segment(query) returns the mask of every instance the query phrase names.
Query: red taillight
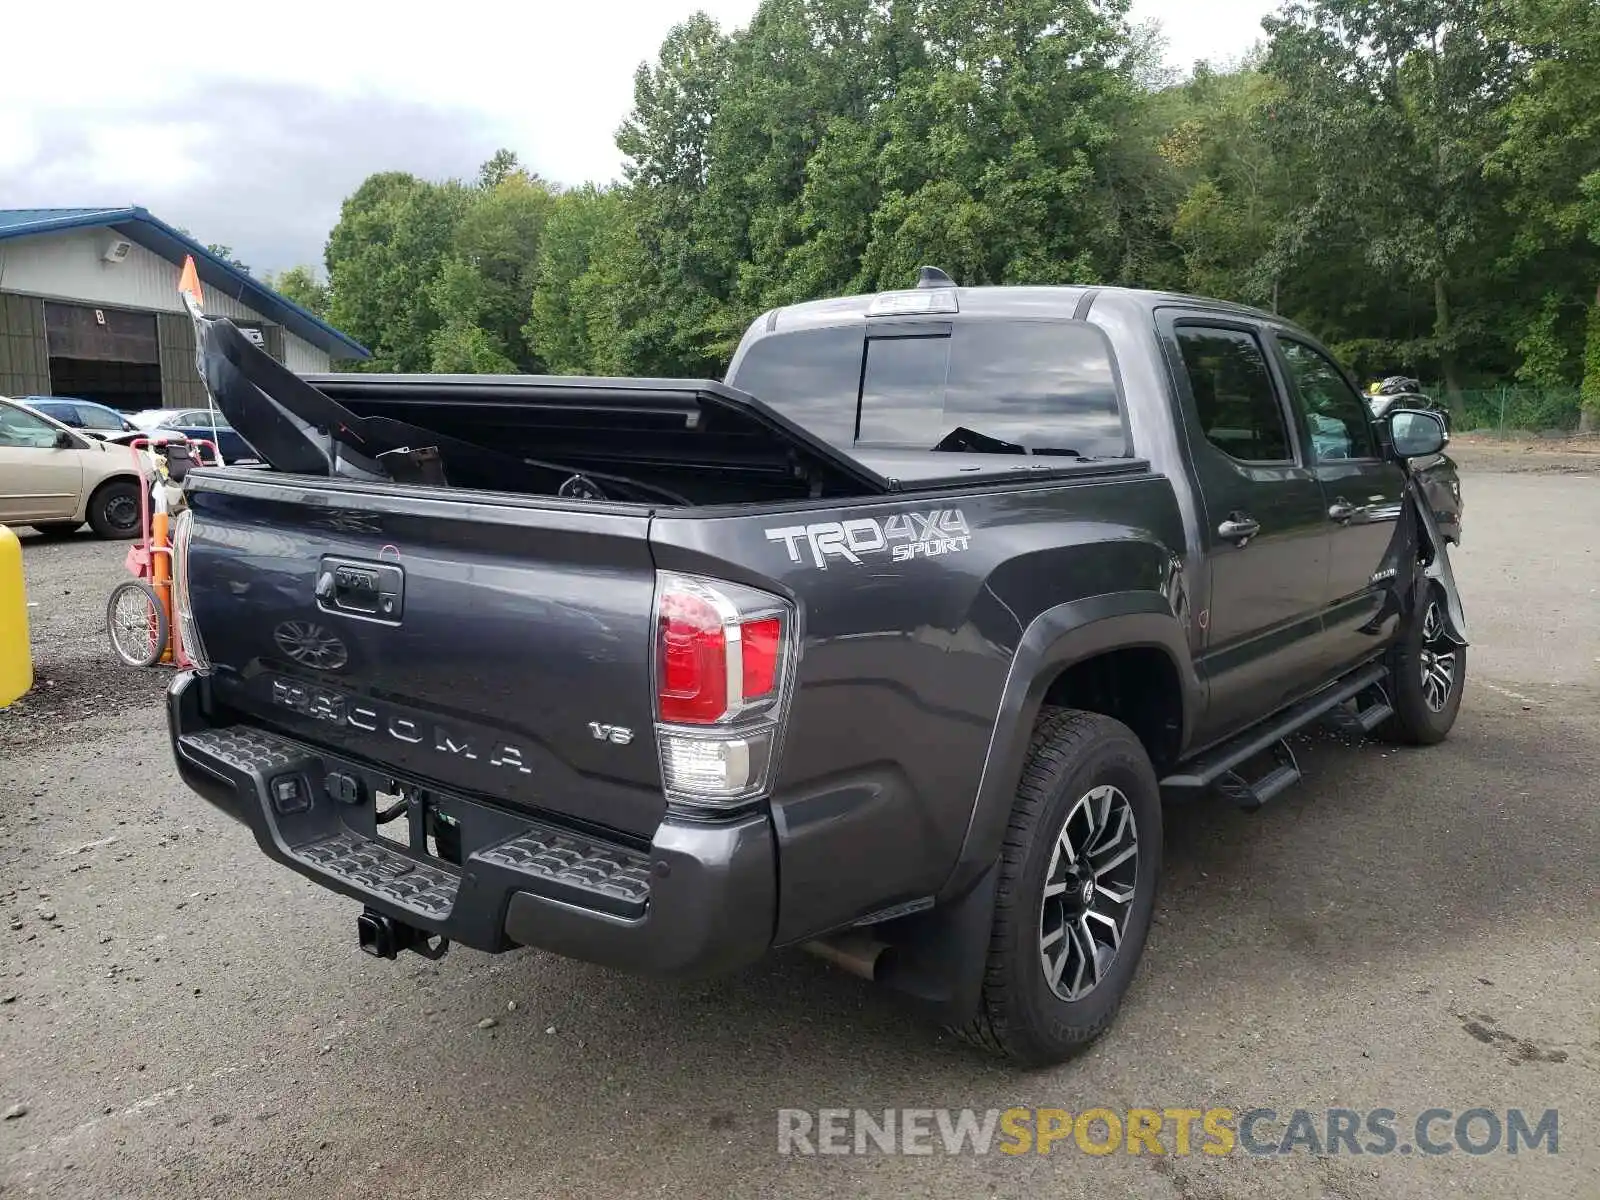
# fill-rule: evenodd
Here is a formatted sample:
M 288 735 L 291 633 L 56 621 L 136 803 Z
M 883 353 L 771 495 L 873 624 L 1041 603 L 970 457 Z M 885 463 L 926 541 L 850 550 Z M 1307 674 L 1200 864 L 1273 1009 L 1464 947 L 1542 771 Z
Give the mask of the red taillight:
M 724 723 L 770 708 L 777 700 L 783 681 L 787 649 L 784 617 L 771 613 L 777 599 L 744 587 L 663 573 L 659 586 L 656 635 L 658 719 L 669 724 L 704 725 Z
M 743 698 L 747 702 L 769 696 L 774 693 L 778 685 L 782 648 L 782 621 L 777 616 L 744 622 L 741 626 Z
M 658 612 L 658 710 L 661 721 L 696 724 L 716 722 L 728 709 L 727 641 L 720 613 L 708 599 L 681 590 L 662 595 Z
M 689 810 L 726 812 L 760 800 L 772 787 L 780 737 L 796 657 L 794 608 L 782 598 L 741 584 L 669 572 L 656 573 L 656 734 L 664 792 L 669 802 Z

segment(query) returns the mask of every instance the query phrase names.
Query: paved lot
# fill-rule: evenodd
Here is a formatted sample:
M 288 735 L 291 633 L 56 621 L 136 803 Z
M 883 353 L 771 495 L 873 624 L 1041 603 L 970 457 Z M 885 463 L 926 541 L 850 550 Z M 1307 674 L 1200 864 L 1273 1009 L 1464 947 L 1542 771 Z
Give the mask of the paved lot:
M 0 721 L 0 1105 L 26 1104 L 26 1115 L 0 1123 L 0 1196 L 135 1197 L 922 1196 L 1148 1197 L 1158 1199 L 1600 1196 L 1600 549 L 1600 467 L 1466 449 L 1469 543 L 1457 557 L 1474 638 L 1468 701 L 1451 743 L 1424 753 L 1314 739 L 1302 749 L 1309 782 L 1254 818 L 1210 805 L 1170 816 L 1165 891 L 1140 980 L 1114 1032 L 1083 1060 L 1050 1072 L 1016 1075 L 907 1018 L 891 999 L 802 955 L 782 958 L 729 979 L 687 986 L 644 981 L 532 953 L 378 963 L 355 951 L 354 907 L 265 862 L 247 837 L 179 787 L 164 750 L 159 673 L 119 670 L 105 648 L 101 610 L 123 550 L 81 538 L 26 549 L 41 684 Z M 1050 1156 L 779 1157 L 776 1110 L 787 1107 L 1013 1107 L 1395 1109 L 1402 1137 L 1425 1108 L 1560 1109 L 1559 1151 L 1505 1155 L 1083 1156 L 1066 1140 Z

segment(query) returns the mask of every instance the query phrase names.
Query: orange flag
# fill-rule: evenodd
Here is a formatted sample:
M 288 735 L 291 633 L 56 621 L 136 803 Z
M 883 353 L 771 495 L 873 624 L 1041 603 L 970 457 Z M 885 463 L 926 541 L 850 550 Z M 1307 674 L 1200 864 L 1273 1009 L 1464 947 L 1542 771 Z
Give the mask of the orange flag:
M 197 303 L 202 302 L 202 292 L 193 258 L 187 254 L 180 278 L 178 289 L 180 295 L 185 294 L 193 295 Z

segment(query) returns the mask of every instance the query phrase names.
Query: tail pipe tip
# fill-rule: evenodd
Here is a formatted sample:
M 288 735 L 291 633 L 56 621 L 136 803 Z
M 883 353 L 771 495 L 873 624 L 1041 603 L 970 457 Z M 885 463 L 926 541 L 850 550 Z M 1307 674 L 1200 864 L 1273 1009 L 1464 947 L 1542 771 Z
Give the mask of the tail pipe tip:
M 868 981 L 874 981 L 879 958 L 888 946 L 863 930 L 850 930 L 802 943 L 802 949 Z

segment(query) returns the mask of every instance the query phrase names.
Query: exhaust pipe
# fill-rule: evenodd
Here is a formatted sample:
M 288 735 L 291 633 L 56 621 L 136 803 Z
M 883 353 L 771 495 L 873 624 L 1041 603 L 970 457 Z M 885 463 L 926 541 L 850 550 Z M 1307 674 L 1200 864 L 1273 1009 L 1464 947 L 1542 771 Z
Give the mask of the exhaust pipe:
M 877 961 L 888 945 L 879 941 L 866 930 L 848 930 L 840 933 L 802 943 L 801 948 L 840 967 L 854 975 L 869 981 L 874 981 Z

